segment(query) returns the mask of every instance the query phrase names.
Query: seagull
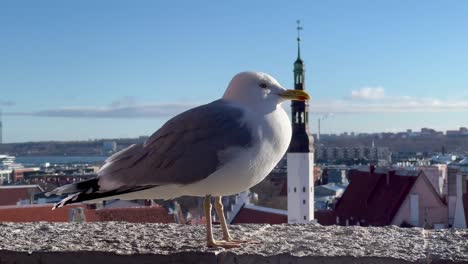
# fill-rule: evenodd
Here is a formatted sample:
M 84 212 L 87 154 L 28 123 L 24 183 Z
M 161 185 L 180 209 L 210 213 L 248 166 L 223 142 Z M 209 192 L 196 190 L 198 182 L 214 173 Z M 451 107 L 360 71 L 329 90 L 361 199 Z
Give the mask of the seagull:
M 53 209 L 69 204 L 82 202 L 91 203 L 115 199 L 129 200 L 140 199 L 171 199 L 183 196 L 204 197 L 204 209 L 206 220 L 207 247 L 235 248 L 246 242 L 233 239 L 229 233 L 223 210 L 221 197 L 237 194 L 250 188 L 262 181 L 272 170 L 285 154 L 289 146 L 292 134 L 291 123 L 281 104 L 288 100 L 306 101 L 310 96 L 302 90 L 286 90 L 269 74 L 258 72 L 241 72 L 233 77 L 221 99 L 188 110 L 174 117 L 168 121 L 142 144 L 134 144 L 108 158 L 98 172 L 96 178 L 59 187 L 49 193 L 57 195 L 68 194 L 66 198 L 54 205 Z M 223 240 L 215 240 L 212 231 L 212 198 L 214 198 L 214 206 L 219 218 L 223 234 Z

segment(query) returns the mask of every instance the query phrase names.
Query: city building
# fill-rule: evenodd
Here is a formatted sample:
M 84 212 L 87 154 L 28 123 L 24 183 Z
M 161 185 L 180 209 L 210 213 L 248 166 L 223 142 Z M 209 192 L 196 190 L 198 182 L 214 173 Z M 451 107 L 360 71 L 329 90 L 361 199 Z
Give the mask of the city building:
M 15 158 L 16 159 L 14 156 L 6 155 L 0 155 L 0 169 L 18 169 L 23 167 L 22 165 L 15 162 Z
M 449 137 L 463 137 L 468 136 L 468 128 L 464 127 L 460 127 L 459 130 L 447 130 L 446 132 L 446 136 Z
M 383 166 L 390 165 L 392 161 L 392 153 L 388 147 L 378 147 L 372 146 L 366 147 L 362 146 L 356 147 L 328 147 L 321 145 L 317 147 L 315 152 L 317 162 L 324 163 L 343 163 L 356 162 L 360 163 L 365 162 L 373 162 L 378 165 Z
M 12 170 L 8 169 L 0 169 L 0 185 L 2 185 L 11 183 L 11 176 Z
M 44 191 L 39 185 L 2 185 L 0 188 L 0 206 L 9 205 L 32 204 L 34 200 L 34 195 Z
M 112 141 L 106 140 L 107 141 L 103 141 L 103 143 L 102 150 L 104 155 L 109 155 L 115 153 L 117 150 L 117 143 L 116 141 Z
M 463 164 L 453 164 L 449 165 L 448 170 L 447 203 L 448 201 L 448 221 L 450 225 L 456 228 L 468 228 L 468 166 L 462 163 Z
M 442 228 L 450 226 L 447 219 L 448 207 L 426 176 L 423 170 L 399 170 L 379 169 L 372 166 L 350 171 L 350 184 L 337 203 L 334 210 L 317 211 L 316 215 L 318 222 L 324 225 L 331 225 L 335 224 L 342 225 L 379 226 L 391 225 L 404 226 L 413 226 L 431 228 Z

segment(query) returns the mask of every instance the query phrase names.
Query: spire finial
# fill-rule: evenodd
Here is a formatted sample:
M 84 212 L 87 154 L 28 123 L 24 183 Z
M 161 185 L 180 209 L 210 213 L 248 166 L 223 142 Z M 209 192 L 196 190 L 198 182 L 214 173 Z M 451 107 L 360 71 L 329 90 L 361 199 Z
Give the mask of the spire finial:
M 298 44 L 298 59 L 300 59 L 300 40 L 301 42 L 300 32 L 303 28 L 302 27 L 300 24 L 300 20 L 298 20 L 296 21 L 297 25 L 297 30 L 298 34 L 297 38 Z

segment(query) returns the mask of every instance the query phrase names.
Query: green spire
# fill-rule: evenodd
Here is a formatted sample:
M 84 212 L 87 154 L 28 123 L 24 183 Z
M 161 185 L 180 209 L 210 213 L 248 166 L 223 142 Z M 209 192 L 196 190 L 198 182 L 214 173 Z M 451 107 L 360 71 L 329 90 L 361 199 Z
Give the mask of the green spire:
M 303 64 L 300 54 L 300 41 L 301 43 L 300 31 L 303 29 L 300 24 L 300 20 L 297 20 L 297 28 L 298 34 L 297 38 L 298 52 L 297 60 L 296 60 L 295 64 L 298 65 L 298 66 Z

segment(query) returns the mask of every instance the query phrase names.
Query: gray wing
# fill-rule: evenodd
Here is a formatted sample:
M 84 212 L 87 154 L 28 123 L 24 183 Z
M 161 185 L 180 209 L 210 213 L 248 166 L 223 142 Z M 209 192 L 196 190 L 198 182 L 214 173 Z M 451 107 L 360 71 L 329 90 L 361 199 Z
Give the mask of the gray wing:
M 250 130 L 242 120 L 244 114 L 242 110 L 230 105 L 221 99 L 189 110 L 173 118 L 166 123 L 157 131 L 142 145 L 134 145 L 110 157 L 99 172 L 99 184 L 103 189 L 110 190 L 124 187 L 168 184 L 172 183 L 181 184 L 192 183 L 204 179 L 212 173 L 226 161 L 220 160 L 219 152 L 232 147 L 249 147 L 253 141 Z

